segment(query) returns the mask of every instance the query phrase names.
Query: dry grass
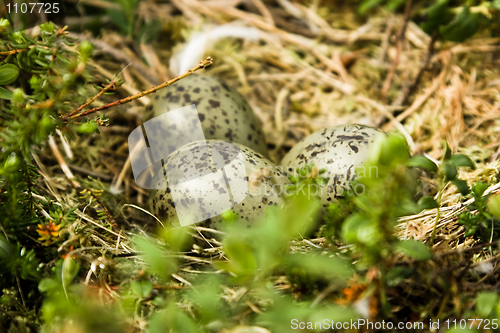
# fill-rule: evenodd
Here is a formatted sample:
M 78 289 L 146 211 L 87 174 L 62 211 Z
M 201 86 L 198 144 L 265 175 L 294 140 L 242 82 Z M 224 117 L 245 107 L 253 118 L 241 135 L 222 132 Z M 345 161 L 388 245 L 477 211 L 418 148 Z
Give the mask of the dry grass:
M 215 63 L 206 71 L 223 79 L 242 93 L 263 123 L 272 158 L 276 163 L 297 142 L 317 129 L 347 123 L 357 123 L 381 127 L 386 130 L 398 129 L 406 136 L 414 153 L 425 154 L 439 161 L 443 152 L 441 141 L 446 140 L 454 152 L 465 152 L 474 158 L 479 169 L 461 175 L 470 183 L 498 179 L 500 147 L 498 136 L 500 125 L 499 109 L 500 105 L 500 39 L 478 36 L 463 44 L 438 43 L 420 82 L 406 105 L 391 105 L 415 79 L 426 56 L 430 38 L 410 21 L 398 56 L 395 36 L 403 22 L 402 16 L 380 11 L 366 20 L 355 16 L 354 8 L 339 1 L 326 2 L 312 1 L 310 5 L 284 0 L 274 2 L 227 0 L 175 0 L 171 2 L 140 1 L 139 22 L 147 23 L 156 20 L 162 23 L 160 40 L 152 44 L 137 44 L 115 32 L 102 30 L 103 37 L 96 40 L 85 32 L 75 35 L 92 40 L 96 46 L 96 74 L 102 79 L 111 79 L 127 65 L 131 64 L 122 74 L 125 83 L 111 100 L 134 94 L 176 76 L 170 69 L 170 60 L 196 31 L 206 31 L 216 26 L 231 23 L 258 29 L 260 36 L 258 41 L 227 38 L 212 43 L 203 56 L 211 56 Z M 141 123 L 147 97 L 109 110 L 105 114 L 111 119 L 110 126 L 102 129 L 102 134 L 70 142 L 73 159 L 63 154 L 68 167 L 81 179 L 92 175 L 92 187 L 104 190 L 102 197 L 121 224 L 110 229 L 92 214 L 92 206 L 77 211 L 80 217 L 70 231 L 90 224 L 99 225 L 88 239 L 80 239 L 81 251 L 98 248 L 115 253 L 132 253 L 126 241 L 128 233 L 149 230 L 158 223 L 138 206 L 146 208 L 147 191 L 135 186 L 127 160 L 127 135 Z M 450 187 L 444 193 L 436 245 L 455 249 L 471 247 L 474 243 L 463 238 L 463 228 L 456 223 L 456 217 L 470 201 L 459 203 L 456 188 Z M 63 205 L 74 205 L 77 194 L 72 190 L 50 152 L 40 158 L 46 188 Z M 401 219 L 400 236 L 428 240 L 435 220 L 435 209 Z M 396 57 L 400 57 L 384 104 L 382 97 L 383 83 Z M 219 255 L 216 242 L 211 242 L 215 246 L 197 251 L 208 257 Z M 194 264 L 206 261 L 200 256 L 183 258 Z M 87 5 L 102 6 L 108 3 L 98 1 L 81 1 Z M 322 244 L 321 238 L 302 244 L 306 247 Z M 497 183 L 488 190 L 498 192 L 500 188 Z M 61 139 L 56 137 L 58 149 L 63 149 Z M 110 195 L 109 188 L 120 195 Z M 71 240 L 81 237 L 73 233 Z

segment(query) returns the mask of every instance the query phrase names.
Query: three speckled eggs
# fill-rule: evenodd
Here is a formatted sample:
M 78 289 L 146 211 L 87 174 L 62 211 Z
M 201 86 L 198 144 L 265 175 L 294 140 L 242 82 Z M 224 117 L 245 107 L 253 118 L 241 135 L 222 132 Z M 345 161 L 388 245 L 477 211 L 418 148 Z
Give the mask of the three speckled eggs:
M 146 119 L 150 120 L 171 111 L 194 104 L 198 115 L 181 121 L 189 123 L 199 122 L 206 140 L 192 142 L 177 149 L 163 159 L 164 170 L 155 176 L 158 183 L 165 178 L 166 189 L 152 190 L 149 203 L 151 212 L 159 218 L 172 223 L 181 220 L 181 225 L 202 222 L 201 225 L 218 229 L 222 222 L 220 214 L 231 208 L 248 227 L 265 214 L 267 205 L 283 205 L 287 185 L 292 184 L 284 172 L 292 173 L 309 163 L 327 171 L 322 175 L 329 180 L 320 193 L 321 201 L 325 207 L 341 194 L 347 183 L 355 177 L 355 170 L 367 160 L 370 145 L 377 137 L 385 135 L 381 130 L 361 125 L 346 125 L 323 129 L 312 134 L 294 146 L 277 167 L 267 158 L 267 147 L 261 124 L 251 108 L 239 93 L 216 78 L 204 75 L 191 75 L 156 93 L 146 111 Z M 187 135 L 169 122 L 158 126 L 159 135 L 155 135 L 154 145 L 168 145 L 174 136 Z M 191 218 L 186 222 L 187 214 Z M 169 131 L 168 135 L 160 134 Z

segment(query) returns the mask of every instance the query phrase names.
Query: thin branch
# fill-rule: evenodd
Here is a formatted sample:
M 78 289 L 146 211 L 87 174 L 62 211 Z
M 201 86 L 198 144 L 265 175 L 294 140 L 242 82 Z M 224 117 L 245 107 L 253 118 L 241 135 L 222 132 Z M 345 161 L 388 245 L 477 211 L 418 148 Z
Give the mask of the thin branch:
M 118 75 L 130 65 L 129 63 L 119 74 L 117 74 L 113 80 L 109 82 L 109 84 L 104 87 L 98 94 L 91 98 L 85 103 L 80 106 L 80 107 L 63 117 L 64 121 L 65 120 L 81 111 L 85 107 L 91 104 L 92 103 L 110 89 L 115 86 L 116 83 L 118 78 Z
M 408 86 L 403 87 L 401 94 L 396 98 L 392 104 L 394 106 L 398 106 L 406 104 L 409 96 L 412 94 L 419 83 L 421 79 L 423 74 L 428 66 L 431 58 L 434 53 L 435 42 L 437 39 L 437 34 L 433 34 L 428 46 L 426 54 L 418 73 L 412 83 Z
M 4 51 L 0 52 L 0 55 L 3 56 L 8 56 L 10 55 L 19 53 L 25 51 L 29 51 L 27 50 L 32 48 L 37 47 L 42 48 L 47 50 L 51 50 L 49 47 L 36 44 L 34 45 L 30 45 L 27 49 L 25 48 L 19 48 L 8 51 Z
M 140 92 L 136 94 L 108 104 L 85 111 L 81 113 L 70 116 L 69 119 L 73 119 L 93 113 L 119 105 L 123 104 L 142 97 L 149 94 L 153 93 L 160 89 L 168 86 L 187 76 L 192 74 L 198 70 L 209 66 L 213 63 L 213 59 L 211 57 L 207 57 L 206 59 L 200 62 L 197 66 L 183 74 L 172 79 L 148 90 Z
M 396 120 L 400 122 L 409 116 L 423 105 L 432 94 L 438 89 L 446 75 L 448 71 L 448 66 L 445 64 L 438 77 L 433 80 L 432 84 L 423 94 L 416 98 L 410 107 L 409 107 L 403 112 L 396 117 Z M 389 122 L 382 127 L 383 130 L 386 131 L 390 130 L 393 126 L 393 122 Z
M 1 57 L 2 56 L 6 56 L 22 52 L 23 51 L 27 51 L 27 49 L 15 49 L 13 50 L 0 52 Z M 31 46 L 29 47 L 31 48 L 35 46 L 33 45 Z
M 381 95 L 382 100 L 386 105 L 387 95 L 388 91 L 391 85 L 392 79 L 394 75 L 396 69 L 399 62 L 400 55 L 402 51 L 403 43 L 407 25 L 410 17 L 411 8 L 412 0 L 408 0 L 406 4 L 404 16 L 404 21 L 398 32 L 397 40 L 396 53 L 394 60 L 382 88 Z
M 21 285 L 17 270 L 16 272 L 15 270 L 15 275 L 19 292 L 20 294 L 23 307 L 26 309 L 26 304 L 23 292 L 21 286 Z

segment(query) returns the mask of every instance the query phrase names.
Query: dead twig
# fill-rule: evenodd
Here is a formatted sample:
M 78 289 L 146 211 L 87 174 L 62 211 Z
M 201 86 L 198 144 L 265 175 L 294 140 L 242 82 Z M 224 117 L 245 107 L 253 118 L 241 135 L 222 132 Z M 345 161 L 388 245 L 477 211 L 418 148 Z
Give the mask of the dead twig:
M 118 75 L 108 84 L 97 94 L 93 97 L 91 98 L 85 103 L 75 110 L 74 110 L 62 118 L 66 121 L 69 117 L 70 118 L 79 112 L 85 107 L 91 104 L 92 103 L 110 89 L 112 88 L 114 89 L 117 81 Z M 122 71 L 126 69 L 125 68 L 129 66 L 127 65 Z M 81 115 L 77 115 L 75 118 L 80 116 Z
M 381 93 L 381 98 L 385 105 L 386 104 L 387 98 L 387 94 L 389 89 L 396 69 L 398 64 L 403 45 L 404 37 L 408 21 L 409 21 L 411 9 L 412 0 L 408 0 L 406 4 L 404 16 L 404 21 L 398 32 L 397 38 L 396 53 L 395 57 L 389 72 L 383 85 Z
M 392 106 L 398 106 L 406 104 L 408 98 L 414 91 L 418 84 L 419 84 L 423 74 L 428 66 L 431 58 L 434 53 L 435 42 L 437 38 L 437 34 L 433 34 L 428 46 L 424 60 L 422 62 L 420 69 L 412 83 L 408 86 L 404 86 L 402 91 L 400 95 L 393 101 Z
M 430 88 L 423 94 L 416 98 L 412 105 L 403 112 L 396 117 L 396 121 L 400 122 L 409 116 L 424 104 L 427 99 L 438 89 L 447 73 L 447 68 L 443 68 L 440 74 L 433 82 Z M 389 130 L 393 127 L 394 123 L 390 122 L 383 126 L 382 128 L 385 132 Z
M 145 91 L 140 92 L 136 94 L 108 104 L 88 110 L 76 115 L 72 115 L 69 119 L 73 119 L 93 113 L 100 111 L 138 99 L 144 96 L 155 92 L 160 89 L 168 86 L 187 76 L 192 74 L 201 68 L 205 68 L 211 65 L 213 61 L 212 57 L 207 57 L 205 60 L 201 61 L 199 65 L 183 74 L 150 89 Z

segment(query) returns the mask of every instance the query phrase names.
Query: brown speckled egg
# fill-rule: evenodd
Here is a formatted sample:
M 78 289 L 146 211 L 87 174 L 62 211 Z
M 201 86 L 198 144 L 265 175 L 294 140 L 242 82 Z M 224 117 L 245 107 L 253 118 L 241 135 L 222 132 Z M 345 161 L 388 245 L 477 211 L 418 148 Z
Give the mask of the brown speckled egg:
M 261 154 L 247 147 L 233 143 L 217 140 L 209 140 L 192 142 L 175 151 L 168 156 L 164 164 L 164 172 L 155 176 L 155 181 L 158 186 L 161 182 L 160 176 L 167 180 L 167 185 L 165 189 L 151 191 L 149 203 L 151 212 L 160 219 L 168 223 L 186 225 L 201 222 L 197 225 L 219 229 L 222 221 L 220 214 L 230 209 L 237 213 L 241 221 L 249 226 L 265 214 L 267 206 L 274 205 L 281 206 L 284 202 L 283 196 L 286 186 L 290 184 L 289 179 L 270 161 Z
M 167 87 L 151 95 L 151 102 L 146 108 L 145 120 L 149 120 L 173 110 L 195 104 L 205 139 L 213 139 L 229 141 L 241 144 L 267 156 L 267 147 L 261 123 L 249 105 L 237 91 L 213 76 L 194 74 L 190 75 Z M 176 128 L 170 124 L 155 129 L 159 135 L 153 135 L 161 138 L 165 132 L 175 133 Z M 190 116 L 189 119 L 183 119 L 183 124 L 194 123 L 197 119 Z M 186 141 L 173 139 L 175 142 Z M 186 132 L 185 128 L 177 130 Z M 201 138 L 197 137 L 194 141 Z
M 328 205 L 336 198 L 342 197 L 347 187 L 347 183 L 355 178 L 356 174 L 356 169 L 361 166 L 369 157 L 369 150 L 376 138 L 386 135 L 382 130 L 368 126 L 355 124 L 351 125 L 342 125 L 319 130 L 308 136 L 294 146 L 285 156 L 280 164 L 284 171 L 293 174 L 301 168 L 308 164 L 313 163 L 319 169 L 327 169 L 321 176 L 329 179 L 325 186 L 319 186 L 315 189 L 320 197 L 324 208 Z

